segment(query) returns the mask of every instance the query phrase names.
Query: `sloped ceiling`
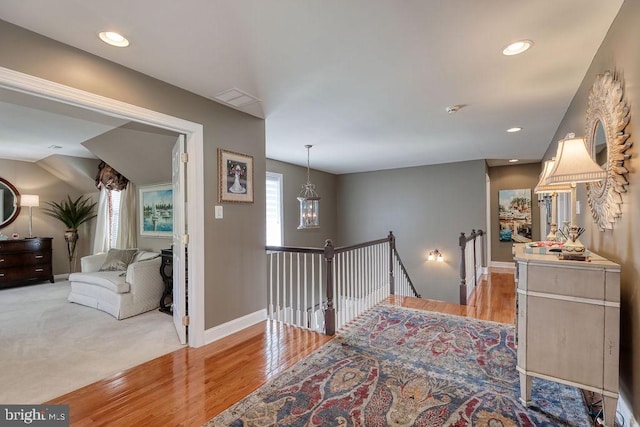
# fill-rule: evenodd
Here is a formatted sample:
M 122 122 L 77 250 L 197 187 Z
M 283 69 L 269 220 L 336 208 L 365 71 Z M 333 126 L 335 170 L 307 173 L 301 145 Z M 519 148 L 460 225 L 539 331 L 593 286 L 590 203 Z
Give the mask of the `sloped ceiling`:
M 179 136 L 175 133 L 135 123 L 131 123 L 104 133 L 83 143 L 84 147 L 111 166 L 138 186 L 163 183 L 170 183 L 172 179 L 171 160 L 172 150 Z

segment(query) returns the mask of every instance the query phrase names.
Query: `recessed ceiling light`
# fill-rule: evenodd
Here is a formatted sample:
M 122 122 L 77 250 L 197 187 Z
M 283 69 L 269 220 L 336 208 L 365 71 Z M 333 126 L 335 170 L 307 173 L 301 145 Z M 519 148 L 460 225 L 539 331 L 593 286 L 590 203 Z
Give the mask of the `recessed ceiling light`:
M 519 161 L 519 159 L 511 159 L 510 158 L 509 163 L 515 163 Z
M 507 128 L 506 132 L 513 133 L 521 131 L 523 129 L 520 127 L 513 127 L 508 129 Z
M 502 52 L 504 55 L 509 56 L 516 55 L 524 52 L 530 48 L 533 44 L 533 42 L 529 40 L 521 40 L 512 43 L 505 47 Z
M 125 47 L 129 46 L 129 41 L 125 37 L 118 33 L 114 32 L 107 31 L 105 32 L 99 32 L 99 36 L 102 41 L 110 45 L 118 47 Z

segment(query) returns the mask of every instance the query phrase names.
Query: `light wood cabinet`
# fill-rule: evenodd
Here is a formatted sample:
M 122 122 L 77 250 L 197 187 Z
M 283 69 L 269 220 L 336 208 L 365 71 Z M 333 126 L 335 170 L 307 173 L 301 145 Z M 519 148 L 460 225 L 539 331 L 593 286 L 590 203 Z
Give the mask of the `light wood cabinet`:
M 514 252 L 516 264 L 517 302 L 516 326 L 517 330 L 517 369 L 520 375 L 521 402 L 526 405 L 530 404 L 532 376 L 574 386 L 603 394 L 605 426 L 613 426 L 617 407 L 619 370 L 620 277 L 620 266 L 592 253 L 590 262 L 559 260 L 556 255 L 526 254 L 523 245 L 514 245 Z

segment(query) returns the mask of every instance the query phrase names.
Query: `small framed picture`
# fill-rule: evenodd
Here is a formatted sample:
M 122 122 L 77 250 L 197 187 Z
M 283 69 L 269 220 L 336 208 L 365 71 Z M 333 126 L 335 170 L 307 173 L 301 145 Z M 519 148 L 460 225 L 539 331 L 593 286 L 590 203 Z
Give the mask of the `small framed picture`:
M 140 235 L 154 237 L 172 237 L 173 231 L 173 196 L 171 183 L 159 185 L 139 187 L 139 219 Z
M 219 193 L 218 202 L 245 203 L 254 203 L 253 182 L 253 157 L 251 156 L 220 149 L 218 149 L 218 166 L 219 176 L 218 183 Z

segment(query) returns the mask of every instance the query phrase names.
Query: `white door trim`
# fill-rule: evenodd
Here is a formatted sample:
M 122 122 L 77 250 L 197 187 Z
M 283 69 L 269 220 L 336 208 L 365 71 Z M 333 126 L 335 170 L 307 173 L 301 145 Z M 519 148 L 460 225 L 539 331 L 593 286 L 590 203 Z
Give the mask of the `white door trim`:
M 190 315 L 188 344 L 192 347 L 204 346 L 204 269 L 204 204 L 203 125 L 98 95 L 2 67 L 0 67 L 0 87 L 98 112 L 110 116 L 129 120 L 169 130 L 186 135 L 189 160 L 187 167 L 187 222 L 189 226 L 189 258 L 188 263 L 189 279 L 188 284 Z

